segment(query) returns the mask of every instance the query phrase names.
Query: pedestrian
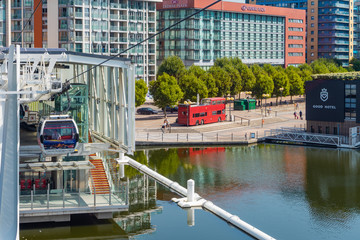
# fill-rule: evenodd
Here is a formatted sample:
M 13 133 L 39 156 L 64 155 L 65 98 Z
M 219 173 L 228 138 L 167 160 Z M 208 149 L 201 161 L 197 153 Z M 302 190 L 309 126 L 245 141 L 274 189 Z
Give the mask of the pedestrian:
M 297 113 L 298 112 L 294 111 L 294 119 L 298 118 L 297 117 Z
M 300 109 L 299 113 L 300 119 L 303 120 L 302 115 L 302 111 Z
M 247 133 L 245 133 L 245 140 L 247 140 Z
M 299 107 L 299 104 L 297 102 L 296 104 L 296 108 L 298 111 Z
M 264 119 L 262 119 L 262 128 L 264 124 Z
M 271 106 L 268 110 L 268 114 L 270 117 L 271 111 Z

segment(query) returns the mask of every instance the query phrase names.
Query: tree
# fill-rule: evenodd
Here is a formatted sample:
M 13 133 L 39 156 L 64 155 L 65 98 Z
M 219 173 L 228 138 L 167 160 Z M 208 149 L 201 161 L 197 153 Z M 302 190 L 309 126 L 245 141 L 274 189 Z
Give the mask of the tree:
M 242 82 L 243 90 L 246 91 L 252 91 L 254 86 L 256 82 L 256 79 L 254 75 L 250 69 L 245 64 L 241 64 L 238 68 L 238 70 L 241 76 L 243 83 Z
M 312 63 L 310 65 L 313 70 L 313 74 L 321 74 L 330 73 L 329 69 L 328 69 L 324 63 L 324 61 L 320 59 L 319 59 L 317 60 L 316 60 Z
M 145 103 L 145 98 L 148 91 L 148 88 L 144 80 L 142 79 L 135 81 L 135 106 L 137 107 Z
M 276 96 L 276 105 L 278 105 L 278 97 L 281 96 L 285 96 L 289 94 L 290 84 L 289 85 L 289 80 L 287 76 L 284 71 L 282 71 L 276 73 L 273 78 L 274 86 L 273 94 Z
M 207 87 L 208 91 L 208 97 L 216 97 L 218 93 L 218 88 L 217 88 L 215 80 L 211 73 L 207 72 L 202 77 L 201 75 L 200 80 L 204 82 Z
M 160 65 L 158 69 L 157 77 L 163 75 L 163 73 L 167 73 L 169 75 L 175 77 L 178 81 L 182 75 L 186 73 L 186 69 L 184 64 L 181 59 L 177 56 L 171 56 L 167 58 L 160 64 Z
M 353 71 L 360 71 L 360 60 L 355 58 L 353 58 L 352 60 L 351 58 L 350 64 L 351 64 L 353 69 L 355 70 Z
M 287 74 L 289 79 L 290 85 L 290 89 L 289 93 L 291 97 L 291 103 L 292 101 L 292 97 L 296 95 L 302 95 L 304 92 L 304 83 L 301 78 L 295 71 L 291 70 L 290 72 L 289 70 Z
M 269 64 L 264 64 L 263 68 L 264 72 L 265 70 L 269 76 L 274 77 L 275 74 L 276 76 L 277 70 L 277 69 L 271 65 Z
M 231 95 L 235 95 L 240 93 L 242 89 L 242 81 L 241 76 L 237 70 L 232 66 L 230 65 L 226 65 L 224 68 L 225 70 L 228 74 L 230 78 L 231 83 L 230 92 Z
M 253 89 L 253 95 L 255 95 L 258 99 L 262 99 L 263 98 L 263 94 L 271 94 L 273 91 L 274 87 L 274 83 L 272 79 L 266 74 L 262 73 L 260 73 L 257 78 L 256 81 L 255 85 Z
M 195 75 L 198 79 L 199 78 L 205 74 L 206 74 L 206 71 L 200 67 L 195 65 L 191 65 L 193 66 L 190 66 L 187 72 L 188 74 L 192 74 L 191 73 Z
M 184 94 L 184 99 L 190 99 L 190 100 L 195 102 L 197 99 L 197 94 L 199 94 L 200 99 L 209 97 L 208 96 L 208 90 L 204 82 L 196 77 L 192 72 L 191 74 L 187 74 L 181 77 L 180 80 L 179 85 Z
M 158 77 L 157 80 L 153 81 L 150 82 L 150 92 L 152 95 L 154 100 L 154 104 L 163 110 L 166 118 L 166 106 L 176 105 L 181 98 L 182 100 L 183 94 L 183 93 L 179 86 L 175 77 L 171 76 L 170 76 L 166 73 L 164 73 Z
M 251 70 L 255 77 L 257 79 L 260 74 L 266 74 L 266 72 L 257 64 L 255 64 L 251 66 Z
M 223 69 L 217 66 L 214 66 L 209 69 L 209 71 L 215 80 L 216 86 L 218 89 L 217 97 L 218 96 L 224 96 L 229 94 L 230 93 L 231 81 L 229 74 Z
M 231 58 L 224 57 L 222 58 L 217 58 L 214 63 L 214 66 L 218 67 L 223 68 L 228 65 L 232 65 L 231 60 Z

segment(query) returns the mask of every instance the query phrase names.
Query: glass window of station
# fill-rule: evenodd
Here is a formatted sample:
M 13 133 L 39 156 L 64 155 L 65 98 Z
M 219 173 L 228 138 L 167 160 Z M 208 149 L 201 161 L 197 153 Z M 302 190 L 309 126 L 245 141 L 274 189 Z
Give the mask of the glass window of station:
M 345 84 L 345 120 L 356 120 L 356 84 Z

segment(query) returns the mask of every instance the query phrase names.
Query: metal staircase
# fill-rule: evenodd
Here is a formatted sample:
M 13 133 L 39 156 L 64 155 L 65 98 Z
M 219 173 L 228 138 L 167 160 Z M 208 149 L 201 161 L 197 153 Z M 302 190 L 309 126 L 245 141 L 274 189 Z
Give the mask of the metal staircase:
M 90 157 L 89 161 L 96 167 L 92 169 L 91 168 L 92 185 L 91 189 L 93 194 L 109 194 L 110 192 L 110 188 L 106 172 L 105 171 L 102 160 L 98 158 L 94 157 Z

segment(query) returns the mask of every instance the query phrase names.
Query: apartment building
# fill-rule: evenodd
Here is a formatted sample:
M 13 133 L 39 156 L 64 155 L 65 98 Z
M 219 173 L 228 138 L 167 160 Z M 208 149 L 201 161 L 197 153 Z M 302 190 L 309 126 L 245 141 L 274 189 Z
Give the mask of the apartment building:
M 142 78 L 147 82 L 155 79 L 156 67 L 156 50 L 155 39 L 150 40 L 120 55 L 121 52 L 156 33 L 156 3 L 162 0 L 145 0 L 141 1 L 129 0 L 56 0 L 47 1 L 35 0 L 17 0 L 7 1 L 1 0 L 0 5 L 0 40 L 0 45 L 5 46 L 12 44 L 19 44 L 24 47 L 55 48 L 64 48 L 70 51 L 108 55 L 118 54 L 122 57 L 130 58 L 135 67 L 136 79 Z M 28 20 L 32 14 L 34 14 L 29 25 Z M 27 25 L 24 31 L 21 30 Z
M 310 63 L 319 58 L 334 58 L 340 60 L 343 66 L 345 67 L 349 66 L 349 62 L 354 56 L 354 50 L 356 54 L 357 43 L 356 22 L 357 17 L 354 13 L 354 0 L 300 0 L 290 0 L 286 1 L 274 0 L 253 0 L 258 4 L 272 6 L 279 6 L 292 8 L 305 9 L 307 10 L 307 62 Z

